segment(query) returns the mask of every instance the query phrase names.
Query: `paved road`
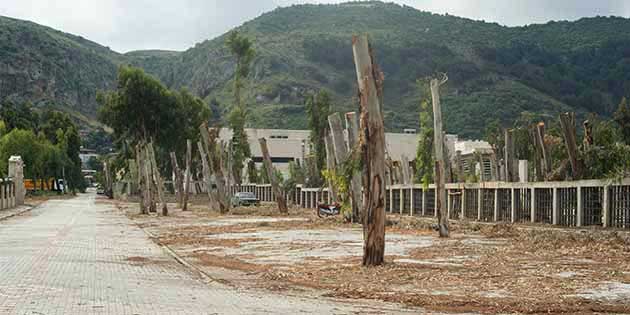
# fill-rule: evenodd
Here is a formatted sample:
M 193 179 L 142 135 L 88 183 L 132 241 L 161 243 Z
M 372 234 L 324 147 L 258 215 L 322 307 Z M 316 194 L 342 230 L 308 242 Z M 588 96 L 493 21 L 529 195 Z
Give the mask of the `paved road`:
M 148 239 L 144 232 L 108 204 L 95 201 L 94 195 L 85 194 L 71 200 L 50 201 L 29 213 L 0 222 L 0 314 L 245 314 L 301 314 L 396 313 L 400 311 L 396 306 L 350 304 L 329 300 L 288 297 L 270 293 L 254 292 L 237 292 L 233 289 L 216 283 L 206 283 L 187 268 L 179 264 Z

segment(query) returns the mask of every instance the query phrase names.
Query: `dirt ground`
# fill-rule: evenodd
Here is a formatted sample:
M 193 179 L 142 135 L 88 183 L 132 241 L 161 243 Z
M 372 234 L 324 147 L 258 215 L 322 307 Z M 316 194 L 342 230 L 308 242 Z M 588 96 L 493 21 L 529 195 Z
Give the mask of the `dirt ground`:
M 362 231 L 359 225 L 346 224 L 336 219 L 319 219 L 312 210 L 292 209 L 288 216 L 280 216 L 271 203 L 257 207 L 235 209 L 228 215 L 204 211 L 205 205 L 198 203 L 188 213 L 172 209 L 170 217 L 145 216 L 137 215 L 137 204 L 118 203 L 119 207 L 139 225 L 155 236 L 155 241 L 166 246 L 216 280 L 238 287 L 278 290 L 292 294 L 314 294 L 352 299 L 373 299 L 420 307 L 436 312 L 515 313 L 630 313 L 630 233 L 619 231 L 560 229 L 531 225 L 496 225 L 452 222 L 452 238 L 440 239 L 430 227 L 434 220 L 394 216 L 389 216 L 386 236 L 386 265 L 374 268 L 361 267 L 362 245 Z

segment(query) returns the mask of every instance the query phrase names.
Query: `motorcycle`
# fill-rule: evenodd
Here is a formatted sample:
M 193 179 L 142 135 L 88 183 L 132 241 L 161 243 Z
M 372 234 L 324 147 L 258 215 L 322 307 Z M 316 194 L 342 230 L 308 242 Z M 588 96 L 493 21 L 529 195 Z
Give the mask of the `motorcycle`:
M 332 203 L 334 204 L 318 204 L 318 209 L 317 213 L 320 218 L 326 217 L 335 216 L 339 215 L 341 212 L 341 205 L 337 203 Z

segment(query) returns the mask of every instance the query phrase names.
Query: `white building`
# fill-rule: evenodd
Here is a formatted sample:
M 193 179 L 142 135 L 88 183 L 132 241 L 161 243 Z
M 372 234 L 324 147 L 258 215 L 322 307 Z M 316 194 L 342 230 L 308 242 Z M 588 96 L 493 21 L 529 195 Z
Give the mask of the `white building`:
M 311 150 L 309 138 L 310 134 L 309 130 L 256 129 L 255 129 L 245 129 L 253 158 L 259 168 L 262 164 L 262 155 L 258 139 L 262 138 L 266 138 L 273 165 L 286 176 L 288 176 L 288 166 L 291 161 L 302 161 L 309 155 Z M 386 151 L 393 161 L 400 161 L 403 154 L 411 161 L 415 159 L 418 143 L 418 136 L 414 129 L 405 129 L 404 133 L 386 133 Z M 472 156 L 474 152 L 481 151 L 486 152 L 485 149 L 491 149 L 490 145 L 484 141 L 459 141 L 458 135 L 446 135 L 446 145 L 453 159 L 456 151 L 462 151 L 462 156 L 466 157 Z M 231 140 L 233 134 L 231 129 L 226 128 L 222 128 L 219 135 L 220 140 L 227 142 Z
M 288 175 L 288 163 L 292 161 L 303 161 L 305 157 L 309 155 L 311 150 L 309 138 L 310 134 L 310 130 L 291 130 L 269 129 L 246 129 L 253 160 L 256 162 L 259 167 L 262 165 L 262 155 L 258 139 L 262 138 L 266 138 L 273 165 L 286 176 Z M 406 155 L 412 161 L 416 155 L 417 141 L 417 134 L 409 132 L 407 133 L 386 133 L 386 150 L 393 160 L 400 160 L 402 155 Z M 219 136 L 222 141 L 229 142 L 232 136 L 232 130 L 224 127 L 220 132 Z

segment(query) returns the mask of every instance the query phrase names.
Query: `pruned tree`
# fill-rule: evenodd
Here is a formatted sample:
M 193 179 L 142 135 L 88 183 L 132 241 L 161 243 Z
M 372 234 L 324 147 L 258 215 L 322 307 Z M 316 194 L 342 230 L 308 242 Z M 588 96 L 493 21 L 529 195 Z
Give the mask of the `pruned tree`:
M 360 172 L 353 168 L 352 169 L 352 179 L 350 184 L 351 188 L 352 216 L 353 222 L 362 222 L 360 210 L 363 204 L 362 201 L 362 180 Z M 348 135 L 348 145 L 351 156 L 350 159 L 355 160 L 361 156 L 358 154 L 359 146 L 359 124 L 357 116 L 355 112 L 350 112 L 345 115 L 346 121 L 346 127 Z
M 311 169 L 308 176 L 307 185 L 313 187 L 319 187 L 323 184 L 323 180 L 321 172 L 326 168 L 326 153 L 325 138 L 328 133 L 329 126 L 327 118 L 330 113 L 331 100 L 329 93 L 324 90 L 320 90 L 317 94 L 307 96 L 305 100 L 308 117 L 308 126 L 310 130 L 310 141 L 312 150 L 313 162 L 309 165 Z
M 416 168 L 415 177 L 415 182 L 423 184 L 427 188 L 429 184 L 433 182 L 434 177 L 433 146 L 434 137 L 433 116 L 432 109 L 424 95 L 420 103 L 419 132 L 415 163 Z M 425 81 L 419 79 L 418 85 L 422 95 L 429 94 L 429 90 Z
M 184 186 L 183 179 L 183 174 L 179 166 L 175 152 L 170 152 L 171 162 L 173 171 L 174 185 L 173 185 L 176 196 L 177 201 L 180 208 L 183 207 L 183 184 Z
M 228 120 L 233 133 L 231 144 L 233 150 L 232 155 L 232 163 L 229 171 L 239 186 L 242 182 L 241 177 L 244 166 L 244 162 L 252 155 L 246 133 L 244 129 L 246 124 L 248 111 L 245 107 L 242 98 L 241 91 L 244 85 L 244 81 L 250 73 L 250 67 L 255 55 L 255 51 L 253 47 L 253 42 L 248 38 L 240 34 L 239 31 L 232 31 L 228 36 L 226 44 L 232 54 L 235 58 L 236 66 L 234 77 L 234 94 L 235 104 L 229 116 Z
M 435 155 L 435 181 L 437 194 L 436 195 L 436 210 L 439 222 L 438 223 L 440 237 L 449 237 L 448 213 L 446 207 L 445 209 L 447 196 L 445 187 L 446 165 L 443 134 L 442 117 L 439 88 L 448 81 L 448 76 L 444 73 L 440 79 L 435 78 L 430 80 L 430 85 L 433 103 L 434 123 L 434 131 L 435 137 L 434 141 Z
M 579 151 L 577 137 L 576 126 L 575 113 L 561 113 L 560 116 L 560 122 L 565 145 L 569 159 L 572 171 L 573 180 L 577 180 L 582 178 L 583 172 L 583 167 L 581 158 L 579 156 Z
M 384 124 L 382 110 L 383 75 L 375 61 L 374 56 L 366 35 L 353 36 L 353 53 L 359 90 L 360 108 L 360 143 L 363 167 L 363 229 L 364 237 L 363 266 L 375 266 L 383 264 L 385 248 L 385 141 Z
M 267 142 L 265 138 L 260 138 L 259 141 L 263 157 L 263 161 L 268 174 L 280 213 L 288 214 L 288 209 L 284 192 L 280 189 L 280 185 L 276 177 L 267 145 Z
M 186 141 L 186 166 L 184 176 L 185 183 L 183 189 L 182 208 L 183 212 L 188 210 L 188 202 L 189 194 L 191 190 L 191 181 L 192 173 L 191 169 L 192 165 L 192 141 L 188 138 Z

